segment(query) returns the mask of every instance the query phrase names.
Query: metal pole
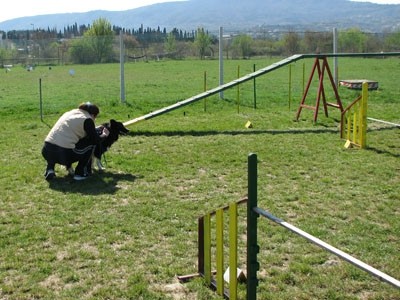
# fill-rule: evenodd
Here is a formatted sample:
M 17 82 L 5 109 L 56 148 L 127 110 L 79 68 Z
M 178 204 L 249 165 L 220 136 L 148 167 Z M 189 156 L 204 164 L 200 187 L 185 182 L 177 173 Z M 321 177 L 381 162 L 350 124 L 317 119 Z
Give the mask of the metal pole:
M 342 259 L 352 264 L 358 268 L 365 271 L 383 281 L 387 282 L 395 287 L 400 288 L 400 281 L 384 273 L 361 261 L 343 251 L 340 250 L 325 242 L 306 232 L 291 224 L 286 222 L 283 220 L 260 208 L 256 207 L 254 212 L 263 216 L 302 237 L 313 243 L 319 247 L 324 249 L 332 253 Z
M 123 34 L 121 29 L 120 34 L 120 98 L 122 103 L 124 103 L 126 102 L 125 95 L 125 91 L 124 72 L 124 53 Z
M 257 296 L 257 287 L 258 285 L 257 272 L 259 269 L 259 264 L 257 260 L 257 255 L 259 252 L 259 247 L 257 243 L 257 218 L 260 216 L 253 210 L 257 208 L 257 155 L 252 153 L 248 157 L 248 190 L 247 213 L 247 300 L 256 300 Z
M 256 77 L 254 77 L 253 84 L 253 91 L 254 105 L 254 109 L 258 108 L 257 107 L 257 103 L 256 105 L 257 100 L 256 89 Z M 253 64 L 253 72 L 257 71 L 256 70 L 256 64 Z
M 239 114 L 240 110 L 240 86 L 238 83 L 237 88 L 237 111 Z M 237 72 L 237 77 L 239 80 L 240 76 L 240 65 L 238 65 Z
M 305 87 L 305 63 L 303 63 L 303 69 L 302 84 L 302 95 L 304 95 Z
M 338 78 L 338 57 L 336 56 L 335 55 L 333 59 L 334 67 L 334 81 L 337 88 L 339 83 Z M 337 44 L 338 40 L 337 33 L 337 28 L 333 28 L 333 54 L 337 54 Z
M 207 90 L 207 71 L 204 71 L 204 92 L 208 91 Z M 205 98 L 204 101 L 204 112 L 208 111 L 207 110 L 207 98 Z
M 224 71 L 223 60 L 223 27 L 220 27 L 219 30 L 219 84 L 220 86 L 223 85 L 224 81 L 223 75 Z M 223 99 L 224 97 L 224 93 L 222 89 L 219 94 L 220 95 L 220 99 Z
M 291 95 L 292 89 L 292 66 L 290 63 L 289 68 L 289 75 L 288 92 L 288 108 L 290 112 L 291 107 L 291 103 L 292 93 Z
M 39 78 L 39 84 L 40 100 L 40 116 L 42 123 L 43 121 L 43 112 L 42 97 L 42 80 L 43 79 Z

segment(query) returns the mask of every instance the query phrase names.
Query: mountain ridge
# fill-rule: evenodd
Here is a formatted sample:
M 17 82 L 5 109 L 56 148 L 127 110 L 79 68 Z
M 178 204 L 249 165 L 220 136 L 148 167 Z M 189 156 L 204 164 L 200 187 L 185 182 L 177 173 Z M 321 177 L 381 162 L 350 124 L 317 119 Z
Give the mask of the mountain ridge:
M 141 26 L 152 28 L 166 28 L 170 30 L 177 28 L 184 30 L 194 30 L 200 27 L 210 30 L 217 30 L 221 25 L 227 30 L 248 30 L 265 26 L 269 27 L 274 26 L 297 28 L 306 28 L 310 30 L 325 30 L 335 27 L 341 29 L 357 27 L 365 31 L 378 32 L 400 30 L 400 4 L 394 5 L 386 5 L 344 0 L 249 0 L 245 1 L 239 0 L 191 0 L 189 1 L 175 1 L 160 3 L 122 11 L 113 11 L 97 10 L 81 13 L 64 13 L 23 17 L 5 21 L 0 23 L 0 30 L 6 31 L 15 30 L 31 30 L 31 24 L 35 24 L 35 28 L 62 30 L 67 27 L 75 24 L 82 25 L 90 25 L 96 18 L 106 18 L 113 25 L 128 29 L 137 28 Z

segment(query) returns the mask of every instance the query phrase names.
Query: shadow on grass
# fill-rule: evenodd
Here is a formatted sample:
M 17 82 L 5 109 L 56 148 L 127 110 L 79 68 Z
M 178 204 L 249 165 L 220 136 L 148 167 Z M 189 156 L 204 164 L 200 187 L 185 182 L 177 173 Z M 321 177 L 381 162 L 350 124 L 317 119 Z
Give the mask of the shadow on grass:
M 215 130 L 207 131 L 198 131 L 194 130 L 184 131 L 142 131 L 132 132 L 128 135 L 133 136 L 200 136 L 223 135 L 251 135 L 268 134 L 272 135 L 279 134 L 300 134 L 317 133 L 315 134 L 327 133 L 338 134 L 338 128 L 319 128 L 317 129 L 300 129 L 278 130 L 254 130 L 250 129 L 248 130 L 226 131 L 219 131 Z
M 85 180 L 79 181 L 74 180 L 73 178 L 67 175 L 63 177 L 56 177 L 49 182 L 49 186 L 51 189 L 65 193 L 76 193 L 88 195 L 113 194 L 121 188 L 122 186 L 121 182 L 127 182 L 131 183 L 135 181 L 139 177 L 131 174 L 123 173 L 114 173 L 106 171 L 95 173 Z
M 378 154 L 384 154 L 389 155 L 393 157 L 398 158 L 400 157 L 400 153 L 396 153 L 397 151 L 399 148 L 393 145 L 392 147 L 395 152 L 390 150 L 393 150 L 391 149 L 380 149 L 376 147 L 369 146 L 368 143 L 368 136 L 367 139 L 367 148 L 365 149 L 370 150 L 375 152 Z M 385 126 L 387 127 L 369 128 L 368 127 L 367 133 L 370 132 L 390 131 L 392 131 L 397 134 L 400 133 L 399 129 L 400 129 L 399 127 L 395 126 L 388 126 L 390 127 Z M 398 140 L 397 137 L 394 137 L 393 140 Z
M 368 147 L 365 149 L 370 150 L 376 152 L 378 154 L 385 154 L 396 158 L 400 158 L 400 154 L 399 154 L 392 152 L 391 152 L 387 150 L 378 149 L 374 147 Z

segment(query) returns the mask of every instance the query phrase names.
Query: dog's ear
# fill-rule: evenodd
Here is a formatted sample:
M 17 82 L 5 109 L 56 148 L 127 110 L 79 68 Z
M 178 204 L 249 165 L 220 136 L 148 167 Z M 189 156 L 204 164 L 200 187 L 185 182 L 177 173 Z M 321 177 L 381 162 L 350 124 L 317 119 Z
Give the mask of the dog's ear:
M 117 130 L 118 130 L 119 132 L 118 123 L 115 119 L 111 119 L 109 125 L 110 123 L 110 129 Z
M 122 122 L 116 121 L 115 120 L 115 125 L 119 132 L 123 134 L 125 134 L 129 132 L 129 130 L 124 126 Z
M 130 131 L 122 124 L 124 123 L 114 120 L 116 119 L 111 119 L 110 122 L 110 127 L 115 129 L 119 131 L 117 132 L 124 134 L 126 134 Z

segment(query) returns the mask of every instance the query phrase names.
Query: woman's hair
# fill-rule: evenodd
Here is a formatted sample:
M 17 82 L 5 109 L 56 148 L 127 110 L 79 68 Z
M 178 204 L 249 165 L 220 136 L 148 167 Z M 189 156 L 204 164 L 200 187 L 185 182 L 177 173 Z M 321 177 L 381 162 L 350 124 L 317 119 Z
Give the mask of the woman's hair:
M 100 112 L 98 106 L 89 102 L 85 102 L 85 103 L 80 104 L 78 108 L 82 110 L 84 110 L 88 112 L 90 114 L 95 116 L 96 118 L 99 113 Z

